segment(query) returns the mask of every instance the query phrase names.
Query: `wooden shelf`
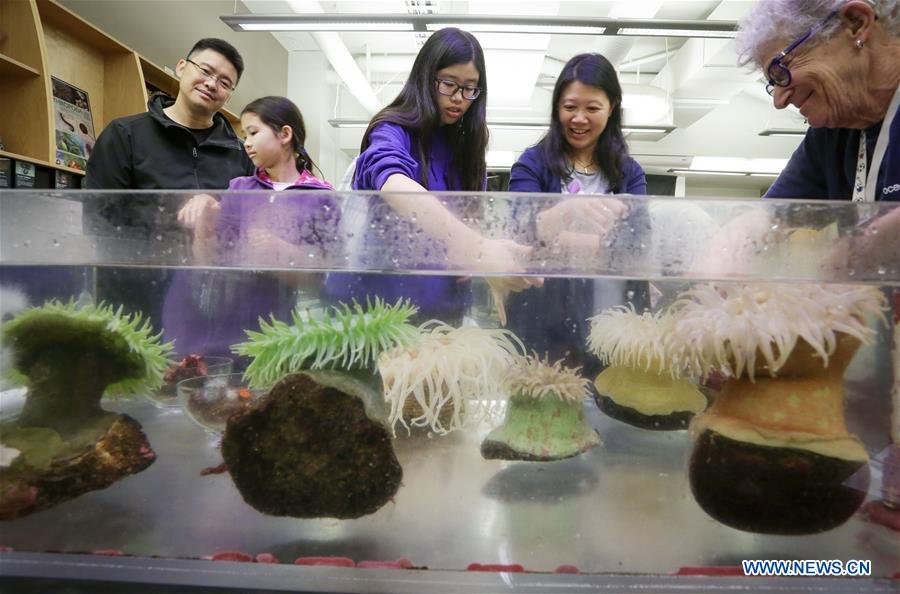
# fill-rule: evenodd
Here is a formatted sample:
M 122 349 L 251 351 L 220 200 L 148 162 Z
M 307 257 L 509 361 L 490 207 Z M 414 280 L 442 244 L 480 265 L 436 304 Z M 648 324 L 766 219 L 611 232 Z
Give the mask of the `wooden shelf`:
M 6 148 L 11 153 L 41 164 L 50 160 L 53 141 L 51 98 L 47 73 L 46 49 L 35 0 L 0 0 L 0 17 L 5 35 L 0 41 L 0 103 L 4 108 L 5 114 L 0 117 L 0 135 Z
M 178 92 L 178 80 L 171 74 L 167 72 L 161 67 L 145 58 L 141 56 L 140 63 L 144 80 L 168 94 L 174 97 Z
M 48 168 L 67 172 L 82 176 L 85 176 L 85 171 L 67 166 L 57 164 L 43 160 L 2 150 L 0 150 L 0 157 L 5 157 L 14 159 L 19 161 L 23 161 Z
M 88 96 L 94 139 L 114 119 L 146 111 L 148 96 L 146 85 L 150 84 L 173 96 L 177 96 L 179 84 L 175 77 L 54 0 L 0 0 L 0 22 L 6 35 L 0 39 L 0 103 L 7 111 L 6 117 L 0 116 L 0 137 L 9 151 L 0 154 L 78 175 L 85 175 L 82 170 L 56 165 L 56 113 L 53 96 L 53 76 L 83 91 Z M 229 110 L 221 111 L 239 134 L 239 117 Z
M 23 77 L 35 77 L 40 76 L 40 72 L 36 69 L 29 66 L 0 52 L 0 76 Z
M 48 167 L 57 168 L 57 166 L 52 164 L 47 161 L 3 150 L 0 150 L 0 157 L 5 157 L 27 162 L 37 165 Z
M 79 40 L 85 44 L 105 53 L 133 53 L 131 49 L 117 40 L 86 21 L 73 12 L 52 0 L 36 0 L 37 7 L 40 15 L 40 19 L 46 30 L 48 25 L 64 31 L 71 37 Z
M 77 175 L 81 176 L 85 176 L 86 172 L 82 170 L 61 165 L 51 164 L 50 163 L 50 167 L 54 169 L 71 173 Z
M 29 71 L 33 71 L 39 74 L 44 71 L 42 39 L 40 35 L 40 22 L 36 7 L 33 1 L 27 0 L 2 0 L 0 4 L 0 19 L 4 35 L 0 37 L 0 53 L 6 61 L 23 66 Z M 9 73 L 8 65 L 2 73 Z

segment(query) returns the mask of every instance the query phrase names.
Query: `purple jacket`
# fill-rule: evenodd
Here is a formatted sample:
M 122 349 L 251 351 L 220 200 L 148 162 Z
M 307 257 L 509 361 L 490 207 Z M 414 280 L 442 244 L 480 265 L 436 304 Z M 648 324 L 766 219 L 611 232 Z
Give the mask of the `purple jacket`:
M 391 174 L 400 173 L 416 181 L 420 181 L 421 167 L 419 160 L 419 148 L 416 138 L 402 126 L 391 123 L 382 123 L 373 130 L 369 137 L 369 146 L 358 157 L 353 186 L 355 190 L 380 190 Z M 451 173 L 452 154 L 446 136 L 440 131 L 433 136 L 429 157 L 429 167 L 427 189 L 434 191 L 450 191 L 462 189 L 459 178 Z
M 174 340 L 177 353 L 231 356 L 230 346 L 246 339 L 245 329 L 259 329 L 258 317 L 268 318 L 270 314 L 281 320 L 287 321 L 297 299 L 295 288 L 277 279 L 271 272 L 255 270 L 246 250 L 249 228 L 263 228 L 279 238 L 291 243 L 315 244 L 335 234 L 339 210 L 331 194 L 291 193 L 291 190 L 328 190 L 332 186 L 311 176 L 304 176 L 293 186 L 276 194 L 273 201 L 271 192 L 244 193 L 233 191 L 223 195 L 216 234 L 221 251 L 218 265 L 241 266 L 245 270 L 214 270 L 203 268 L 176 271 L 166 297 L 163 314 L 165 340 Z M 273 190 L 271 182 L 257 175 L 234 178 L 229 185 L 229 190 Z
M 459 317 L 471 301 L 469 282 L 459 282 L 459 277 L 358 274 L 332 273 L 326 283 L 326 292 L 331 300 L 345 302 L 354 300 L 364 303 L 367 297 L 380 297 L 390 302 L 407 297 L 419 308 L 421 317 Z M 415 136 L 401 126 L 390 123 L 382 123 L 371 132 L 369 146 L 357 159 L 354 183 L 355 190 L 380 190 L 391 174 L 400 173 L 416 181 L 420 180 L 421 166 L 418 155 L 418 146 Z M 363 263 L 378 268 L 396 266 L 412 269 L 443 263 L 443 249 L 433 241 L 423 238 L 421 234 L 400 232 L 391 237 L 386 238 L 372 230 L 373 223 L 379 229 L 381 220 L 392 215 L 392 209 L 380 199 L 371 199 L 366 224 L 365 253 L 362 258 Z M 452 168 L 452 151 L 444 132 L 440 130 L 433 138 L 429 153 L 428 190 L 437 191 L 462 190 L 461 183 Z M 392 221 L 389 225 L 392 229 L 402 228 L 404 224 Z M 460 212 L 451 202 L 448 206 L 452 211 Z

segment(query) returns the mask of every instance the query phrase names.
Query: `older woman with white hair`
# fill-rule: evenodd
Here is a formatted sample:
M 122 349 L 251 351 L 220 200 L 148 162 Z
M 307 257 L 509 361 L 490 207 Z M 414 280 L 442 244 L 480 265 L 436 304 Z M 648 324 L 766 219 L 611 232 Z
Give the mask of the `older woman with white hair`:
M 778 110 L 793 104 L 808 121 L 811 128 L 765 196 L 783 198 L 900 202 L 900 93 L 900 0 L 761 0 L 742 21 L 736 41 L 743 62 L 758 65 L 767 83 L 766 87 Z M 819 265 L 826 278 L 863 277 L 876 270 L 894 276 L 900 263 L 900 205 L 876 209 L 878 217 L 862 218 L 856 231 L 848 234 L 836 244 L 829 258 Z M 758 209 L 729 222 L 715 237 L 703 256 L 693 263 L 696 272 L 714 273 L 737 262 L 748 261 L 769 241 L 772 209 Z
M 762 0 L 743 21 L 736 42 L 745 63 L 752 62 L 762 69 L 776 108 L 781 109 L 794 104 L 812 127 L 767 195 L 771 197 L 852 200 L 857 201 L 900 200 L 900 118 L 896 117 L 900 96 L 900 0 Z

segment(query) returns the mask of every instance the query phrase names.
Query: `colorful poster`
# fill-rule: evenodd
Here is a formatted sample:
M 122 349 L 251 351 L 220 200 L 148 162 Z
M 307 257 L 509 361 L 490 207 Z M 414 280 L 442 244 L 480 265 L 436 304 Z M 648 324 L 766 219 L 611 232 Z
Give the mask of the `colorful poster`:
M 88 95 L 86 92 L 52 76 L 54 110 L 55 114 L 56 164 L 63 165 L 76 169 L 85 170 L 87 161 L 93 148 L 95 141 L 94 131 Z

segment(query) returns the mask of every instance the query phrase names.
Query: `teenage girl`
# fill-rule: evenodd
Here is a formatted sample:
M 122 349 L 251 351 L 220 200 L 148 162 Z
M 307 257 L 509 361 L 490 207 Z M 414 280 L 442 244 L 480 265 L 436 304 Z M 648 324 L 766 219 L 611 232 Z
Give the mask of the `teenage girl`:
M 461 221 L 467 206 L 461 201 L 445 200 L 446 206 L 426 191 L 484 191 L 486 176 L 485 155 L 489 136 L 486 120 L 487 85 L 483 50 L 473 34 L 454 28 L 443 28 L 432 35 L 421 48 L 406 82 L 398 96 L 371 120 L 362 141 L 353 182 L 353 189 L 382 191 L 381 199 L 370 199 L 362 263 L 377 268 L 393 265 L 404 267 L 447 265 L 474 272 L 507 272 L 520 270 L 516 259 L 529 251 L 511 241 L 487 239 Z M 448 276 L 402 276 L 341 273 L 328 276 L 327 291 L 332 299 L 346 302 L 379 296 L 391 302 L 399 298 L 409 298 L 419 307 L 421 319 L 438 317 L 449 323 L 459 322 L 470 300 L 470 282 Z M 386 238 L 378 232 L 382 222 L 397 214 L 423 234 L 393 234 Z M 532 280 L 510 280 L 505 288 L 515 290 L 534 284 Z

